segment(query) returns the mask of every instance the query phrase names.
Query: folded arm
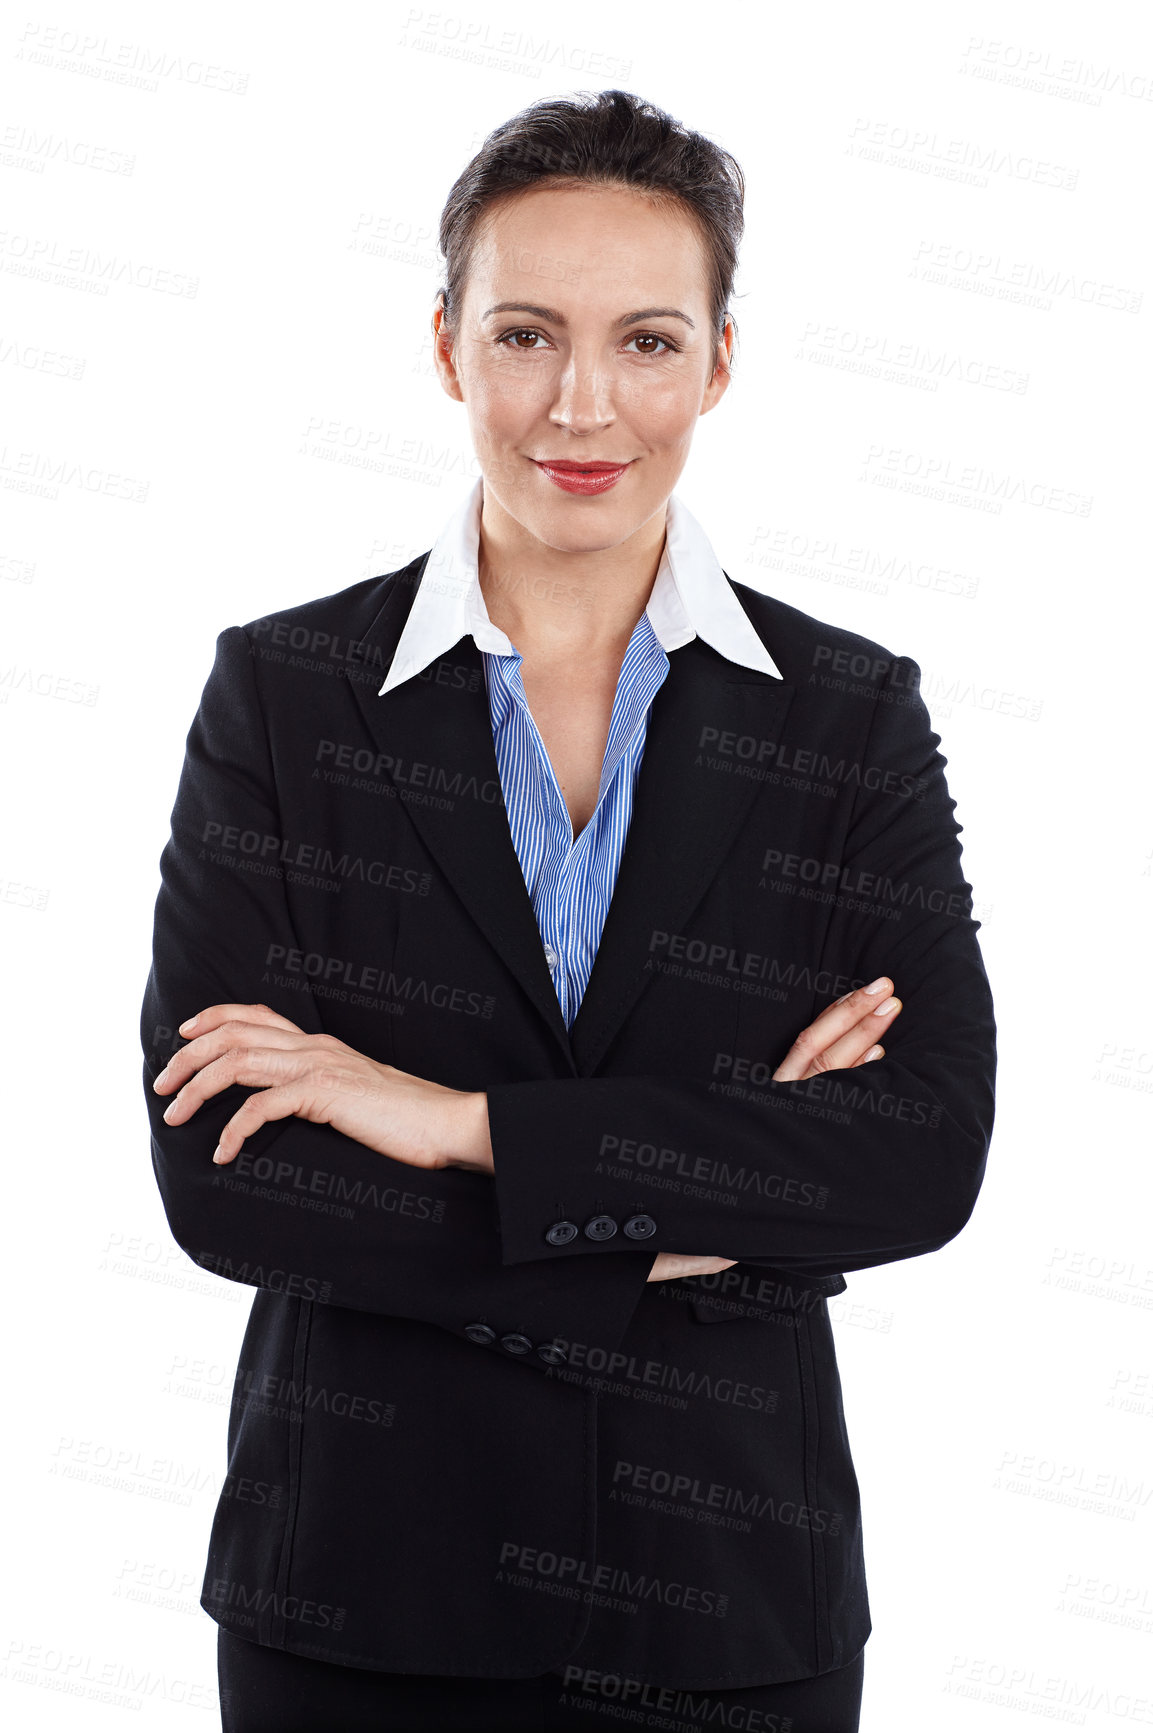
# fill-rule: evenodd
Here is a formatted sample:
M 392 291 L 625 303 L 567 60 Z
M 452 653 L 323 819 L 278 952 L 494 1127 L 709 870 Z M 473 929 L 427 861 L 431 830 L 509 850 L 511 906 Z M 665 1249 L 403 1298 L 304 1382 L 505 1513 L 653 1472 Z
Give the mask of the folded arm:
M 213 854 L 212 838 L 231 825 L 272 837 L 282 834 L 267 737 L 256 693 L 251 646 L 242 628 L 232 626 L 217 639 L 216 658 L 190 731 L 156 901 L 152 962 L 141 1009 L 140 1029 L 154 1171 L 171 1231 L 193 1261 L 230 1279 L 343 1306 L 425 1321 L 545 1371 L 552 1340 L 584 1339 L 615 1347 L 628 1324 L 653 1261 L 653 1250 L 637 1246 L 560 1270 L 545 1258 L 511 1270 L 502 1263 L 493 1180 L 458 1168 L 427 1170 L 393 1160 L 327 1124 L 291 1117 L 263 1125 L 246 1138 L 240 1156 L 222 1168 L 212 1161 L 222 1130 L 252 1090 L 232 1085 L 204 1100 L 183 1124 L 164 1121 L 169 1099 L 151 1087 L 173 1053 L 180 1050 L 179 1025 L 211 1004 L 268 1002 L 277 995 L 261 981 L 272 946 L 299 947 L 280 875 L 251 871 Z M 324 1031 L 316 1000 L 308 990 L 292 994 L 292 1025 L 313 1035 Z
M 632 1216 L 642 1211 L 653 1225 L 647 1243 L 658 1251 L 693 1246 L 814 1276 L 846 1272 L 933 1251 L 952 1239 L 969 1219 L 983 1178 L 994 1112 L 995 1026 L 990 990 L 979 948 L 940 744 L 917 688 L 917 665 L 901 657 L 878 701 L 868 747 L 868 761 L 913 777 L 922 794 L 913 800 L 859 787 L 845 839 L 839 885 L 867 889 L 901 909 L 901 921 L 880 919 L 866 896 L 842 892 L 833 907 L 818 967 L 866 980 L 885 973 L 899 984 L 904 1008 L 880 1058 L 801 1081 L 771 1081 L 756 1089 L 725 1089 L 726 1077 L 612 1076 L 500 1084 L 487 1090 L 504 1262 L 514 1267 L 547 1256 L 556 1264 L 613 1255 Z M 555 1230 L 557 1195 L 577 1232 L 567 1240 Z M 544 1141 L 550 1150 L 547 1174 L 531 1154 Z M 645 1183 L 654 1177 L 677 1181 L 661 1188 Z

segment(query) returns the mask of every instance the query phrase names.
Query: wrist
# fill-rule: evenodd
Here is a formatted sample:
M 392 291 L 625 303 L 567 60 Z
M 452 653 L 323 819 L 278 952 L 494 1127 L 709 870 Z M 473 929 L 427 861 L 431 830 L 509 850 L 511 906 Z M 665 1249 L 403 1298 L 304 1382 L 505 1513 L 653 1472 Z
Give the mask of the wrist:
M 459 1098 L 453 1102 L 445 1154 L 445 1165 L 493 1175 L 494 1171 L 493 1155 L 490 1137 L 487 1094 L 483 1092 L 458 1092 Z

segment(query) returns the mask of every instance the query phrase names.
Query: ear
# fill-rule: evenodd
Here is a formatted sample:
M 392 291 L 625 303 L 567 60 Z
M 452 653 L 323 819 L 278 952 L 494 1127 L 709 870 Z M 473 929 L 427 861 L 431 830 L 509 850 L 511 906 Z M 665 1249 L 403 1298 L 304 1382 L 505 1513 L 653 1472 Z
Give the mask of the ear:
M 734 328 L 732 317 L 726 314 L 724 328 L 718 339 L 713 356 L 713 370 L 705 386 L 699 413 L 703 415 L 716 406 L 732 382 L 731 362 Z
M 446 319 L 443 288 L 438 294 L 431 321 L 433 336 L 433 359 L 437 374 L 443 388 L 450 397 L 459 402 L 464 402 L 464 396 L 458 372 L 453 357 L 453 332 Z

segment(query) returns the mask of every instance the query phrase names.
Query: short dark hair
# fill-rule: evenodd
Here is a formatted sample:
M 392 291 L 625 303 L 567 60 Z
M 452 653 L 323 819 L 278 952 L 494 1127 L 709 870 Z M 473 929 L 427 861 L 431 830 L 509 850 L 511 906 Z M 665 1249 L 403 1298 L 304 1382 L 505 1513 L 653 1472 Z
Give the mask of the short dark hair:
M 547 98 L 531 105 L 492 131 L 452 187 L 439 224 L 440 250 L 446 260 L 445 323 L 461 306 L 480 219 L 484 211 L 536 185 L 566 180 L 588 184 L 615 184 L 639 189 L 660 202 L 677 202 L 695 219 L 707 259 L 711 322 L 719 338 L 732 292 L 743 227 L 744 178 L 737 160 L 706 137 L 688 129 L 650 102 L 621 89 L 577 93 L 574 100 Z

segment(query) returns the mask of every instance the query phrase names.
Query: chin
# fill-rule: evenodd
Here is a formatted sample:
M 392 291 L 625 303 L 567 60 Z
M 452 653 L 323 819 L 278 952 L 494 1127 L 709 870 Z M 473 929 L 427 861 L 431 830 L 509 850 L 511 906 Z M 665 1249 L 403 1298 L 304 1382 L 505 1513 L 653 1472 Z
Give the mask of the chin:
M 614 501 L 603 495 L 591 498 L 565 494 L 558 490 L 558 499 L 543 509 L 538 501 L 517 515 L 522 524 L 543 542 L 562 551 L 589 552 L 617 545 L 635 532 L 650 514 L 650 510 L 639 510 L 634 499 L 627 507 L 623 501 Z

